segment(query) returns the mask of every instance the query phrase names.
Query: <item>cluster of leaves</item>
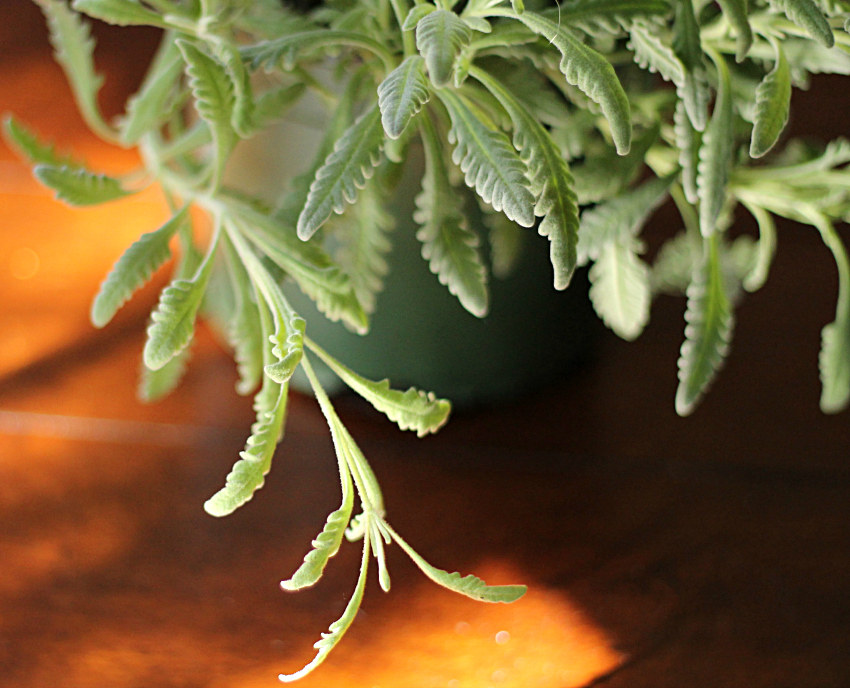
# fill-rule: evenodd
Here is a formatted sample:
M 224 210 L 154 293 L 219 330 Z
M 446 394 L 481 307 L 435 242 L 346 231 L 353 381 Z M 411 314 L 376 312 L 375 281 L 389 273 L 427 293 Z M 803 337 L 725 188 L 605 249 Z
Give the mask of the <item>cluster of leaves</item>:
M 338 459 L 343 498 L 300 567 L 282 586 L 290 591 L 314 584 L 345 538 L 363 541 L 363 566 L 350 604 L 319 642 L 314 662 L 281 680 L 294 680 L 314 669 L 341 638 L 360 606 L 370 558 L 377 559 L 381 587 L 390 588 L 383 547 L 395 541 L 436 582 L 479 600 L 508 603 L 523 595 L 524 586 L 487 586 L 476 577 L 445 573 L 427 564 L 386 522 L 380 488 L 365 458 L 341 422 L 312 369 L 307 350 L 400 427 L 423 435 L 438 430 L 448 418 L 449 402 L 412 388 L 403 392 L 358 376 L 307 337 L 309 325 L 292 309 L 281 286 L 286 278 L 297 284 L 327 317 L 364 334 L 387 268 L 393 222 L 383 209 L 411 149 L 424 150 L 424 171 L 414 217 L 423 257 L 437 277 L 471 314 L 482 318 L 488 311 L 488 275 L 508 272 L 531 227 L 549 241 L 553 286 L 565 290 L 577 266 L 590 264 L 591 299 L 602 320 L 621 337 L 634 339 L 646 325 L 653 296 L 664 291 L 687 294 L 685 340 L 681 350 L 676 408 L 683 416 L 693 410 L 726 357 L 733 330 L 733 307 L 743 291 L 758 290 L 767 277 L 776 242 L 774 214 L 815 226 L 836 258 L 840 282 L 836 321 L 824 327 L 821 360 L 824 411 L 839 411 L 850 401 L 850 264 L 833 224 L 850 219 L 850 143 L 836 140 L 820 152 L 792 142 L 781 153 L 772 152 L 787 123 L 792 85 L 805 86 L 809 73 L 850 73 L 849 1 L 845 0 L 718 0 L 570 0 L 557 5 L 541 0 L 328 0 L 305 15 L 274 0 L 72 0 L 36 0 L 45 13 L 57 57 L 69 79 L 82 115 L 98 135 L 120 146 L 139 146 L 145 169 L 121 179 L 99 175 L 57 152 L 16 120 L 7 119 L 6 136 L 34 165 L 35 175 L 70 205 L 110 202 L 156 182 L 172 210 L 171 219 L 130 246 L 105 279 L 92 307 L 92 323 L 102 328 L 180 245 L 172 282 L 163 291 L 148 328 L 141 394 L 151 400 L 171 391 L 184 371 L 198 313 L 212 313 L 225 327 L 239 367 L 238 392 L 255 394 L 256 424 L 224 487 L 204 505 L 209 514 L 225 516 L 243 504 L 262 486 L 284 428 L 290 377 L 301 365 L 328 421 Z M 226 164 L 237 145 L 279 119 L 307 93 L 328 107 L 327 125 L 315 158 L 272 207 L 227 187 Z M 93 66 L 94 43 L 85 15 L 118 25 L 147 25 L 164 29 L 161 46 L 144 81 L 117 122 L 106 122 L 97 105 L 102 79 Z M 641 258 L 643 223 L 669 195 L 680 209 L 684 230 L 666 243 L 652 267 Z M 739 203 L 759 222 L 759 239 L 727 237 Z M 212 218 L 212 236 L 200 244 L 191 222 L 191 206 Z M 490 252 L 468 217 L 476 198 L 490 229 Z

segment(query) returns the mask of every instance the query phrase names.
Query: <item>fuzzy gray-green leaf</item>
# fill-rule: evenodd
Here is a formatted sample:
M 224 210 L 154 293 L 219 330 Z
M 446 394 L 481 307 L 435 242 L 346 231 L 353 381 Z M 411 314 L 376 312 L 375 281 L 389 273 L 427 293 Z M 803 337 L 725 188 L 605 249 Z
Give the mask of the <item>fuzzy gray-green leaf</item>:
M 62 200 L 71 205 L 80 206 L 94 205 L 119 199 L 133 193 L 124 189 L 118 180 L 108 176 L 94 174 L 86 170 L 68 166 L 58 167 L 47 165 L 37 165 L 32 172 L 43 184 L 56 191 L 56 198 Z
M 772 149 L 786 125 L 789 118 L 791 94 L 791 76 L 787 60 L 780 44 L 774 38 L 774 45 L 777 57 L 774 67 L 764 78 L 756 90 L 755 118 L 750 147 L 750 156 L 754 158 L 761 157 Z
M 736 43 L 736 61 L 741 63 L 746 56 L 752 44 L 753 36 L 748 17 L 748 0 L 717 0 L 727 21 L 733 26 L 737 34 Z
M 776 248 L 776 228 L 772 215 L 767 211 L 759 206 L 744 201 L 743 204 L 756 219 L 759 227 L 759 239 L 756 260 L 750 272 L 744 276 L 742 283 L 744 288 L 750 292 L 754 292 L 761 288 L 766 281 Z
M 719 80 L 717 97 L 711 119 L 707 127 L 699 153 L 699 159 L 697 183 L 700 202 L 699 219 L 701 233 L 707 237 L 714 233 L 717 222 L 727 198 L 726 190 L 734 147 L 733 108 L 730 77 L 728 68 L 722 56 L 712 52 L 712 57 L 717 65 Z
M 589 273 L 591 283 L 590 298 L 597 313 L 606 325 L 619 336 L 630 341 L 638 337 L 649 320 L 650 292 L 649 272 L 646 265 L 637 255 L 628 241 L 623 242 L 613 241 L 603 246 Z
M 527 168 L 532 192 L 536 198 L 535 215 L 544 217 L 538 229 L 539 234 L 548 238 L 550 242 L 550 258 L 554 272 L 554 287 L 561 291 L 569 285 L 576 263 L 579 222 L 577 198 L 573 189 L 574 181 L 566 161 L 549 134 L 537 120 L 512 93 L 502 86 L 500 82 L 483 70 L 473 68 L 472 74 L 488 88 L 506 109 L 514 126 L 514 144 Z
M 417 209 L 414 214 L 414 220 L 421 225 L 416 237 L 422 242 L 422 255 L 429 263 L 430 269 L 471 314 L 482 317 L 488 312 L 487 274 L 479 251 L 479 241 L 477 235 L 469 229 L 462 209 L 462 198 L 451 186 L 441 146 L 430 117 L 422 117 L 420 126 L 425 150 L 426 165 L 422 183 L 422 191 L 415 199 Z
M 73 9 L 113 25 L 124 26 L 139 25 L 166 28 L 168 25 L 159 14 L 148 9 L 138 2 L 131 0 L 73 0 L 72 5 Z
M 628 45 L 634 52 L 636 61 L 641 67 L 650 71 L 659 73 L 665 80 L 670 81 L 678 87 L 684 86 L 685 80 L 685 68 L 671 46 L 666 43 L 656 25 L 637 21 L 632 24 L 630 32 L 630 41 Z
M 449 113 L 452 124 L 448 139 L 456 144 L 452 158 L 465 174 L 465 182 L 497 210 L 503 211 L 508 217 L 524 227 L 531 227 L 534 223 L 534 198 L 528 187 L 525 165 L 505 135 L 486 126 L 464 102 L 458 94 L 448 90 L 437 92 Z
M 702 135 L 694 127 L 687 114 L 684 101 L 678 100 L 674 112 L 674 131 L 675 139 L 679 152 L 678 160 L 681 167 L 681 183 L 687 201 L 695 205 L 699 199 L 697 188 L 697 176 L 699 160 L 699 153 L 702 141 Z
M 629 102 L 612 66 L 601 54 L 577 40 L 564 29 L 543 16 L 527 10 L 517 18 L 532 30 L 545 38 L 562 53 L 560 69 L 569 84 L 577 86 L 592 100 L 599 104 L 610 125 L 612 134 L 618 153 L 623 156 L 629 151 L 632 127 Z
M 55 151 L 54 146 L 44 143 L 32 132 L 10 115 L 4 119 L 4 138 L 10 143 L 11 147 L 21 154 L 33 165 L 41 164 L 56 167 L 78 168 L 80 166 L 67 156 L 59 156 Z
M 435 87 L 442 88 L 452 81 L 455 60 L 465 46 L 469 44 L 472 37 L 472 32 L 468 25 L 454 13 L 447 10 L 441 9 L 429 13 L 420 19 L 416 26 L 416 45 L 427 66 L 428 74 Z
M 105 326 L 136 290 L 145 284 L 156 269 L 170 257 L 169 240 L 184 224 L 187 218 L 187 210 L 183 209 L 156 231 L 144 234 L 128 248 L 114 266 L 102 284 L 94 300 L 91 311 L 91 322 L 98 328 Z
M 687 291 L 688 301 L 686 313 L 685 341 L 682 345 L 678 363 L 679 371 L 679 383 L 675 403 L 677 413 L 682 416 L 689 415 L 709 386 L 725 359 L 732 335 L 734 318 L 724 284 L 718 249 L 718 235 L 706 239 L 708 246 L 703 264 L 695 272 L 692 282 Z
M 770 6 L 784 13 L 790 21 L 803 28 L 816 40 L 827 48 L 832 48 L 835 42 L 834 35 L 827 19 L 816 3 L 812 0 L 770 0 Z
M 380 160 L 384 139 L 380 110 L 376 103 L 350 126 L 337 142 L 333 151 L 319 169 L 311 185 L 306 204 L 299 216 L 297 224 L 297 234 L 303 240 L 309 239 L 330 216 L 332 212 L 342 213 L 346 205 L 356 200 L 358 190 L 364 187 Z
M 350 520 L 353 506 L 353 490 L 349 492 L 341 507 L 330 514 L 322 531 L 312 543 L 313 549 L 306 555 L 302 564 L 289 579 L 281 582 L 281 587 L 288 591 L 296 591 L 314 585 L 320 578 L 329 559 L 335 555 L 339 549 L 347 526 Z
M 152 370 L 145 365 L 141 366 L 140 378 L 137 390 L 137 396 L 140 401 L 147 403 L 151 403 L 161 400 L 170 394 L 178 385 L 186 371 L 190 351 L 188 347 L 171 359 L 162 367 L 156 370 Z
M 378 100 L 383 127 L 388 136 L 393 139 L 399 138 L 413 115 L 419 112 L 430 97 L 427 79 L 424 72 L 425 61 L 422 57 L 414 55 L 405 59 L 378 87 Z

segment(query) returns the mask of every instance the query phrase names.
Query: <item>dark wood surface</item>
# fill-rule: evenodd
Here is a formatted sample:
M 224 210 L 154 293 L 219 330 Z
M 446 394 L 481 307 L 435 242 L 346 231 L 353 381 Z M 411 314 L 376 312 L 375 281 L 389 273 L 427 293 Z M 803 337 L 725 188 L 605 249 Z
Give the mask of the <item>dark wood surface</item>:
M 371 580 L 361 614 L 339 648 L 305 686 L 406 688 L 597 685 L 612 688 L 840 687 L 850 685 L 850 434 L 847 412 L 829 418 L 818 411 L 817 354 L 821 327 L 832 318 L 836 276 L 829 254 L 812 230 L 784 224 L 769 285 L 741 303 L 731 357 L 706 401 L 691 418 L 676 418 L 673 406 L 684 303 L 671 297 L 657 300 L 647 333 L 630 345 L 602 332 L 592 360 L 569 378 L 506 406 L 457 414 L 440 434 L 421 440 L 404 435 L 350 397 L 337 400 L 341 413 L 380 477 L 392 524 L 433 564 L 500 583 L 526 582 L 531 592 L 514 606 L 477 604 L 431 585 L 397 550 L 389 551 L 393 590 L 385 596 Z M 323 419 L 311 399 L 294 396 L 287 432 L 266 485 L 241 511 L 221 521 L 205 515 L 200 505 L 219 486 L 245 440 L 251 402 L 234 394 L 235 367 L 208 332 L 201 332 L 186 381 L 172 398 L 147 407 L 134 400 L 145 315 L 156 292 L 144 291 L 119 323 L 95 333 L 86 322 L 90 297 L 124 244 L 162 218 L 155 195 L 81 213 L 63 209 L 38 188 L 4 148 L 0 166 L 0 542 L 0 687 L 258 688 L 277 685 L 277 673 L 294 671 L 311 657 L 311 645 L 341 612 L 355 580 L 360 549 L 346 544 L 314 590 L 284 594 L 277 585 L 295 569 L 338 498 L 335 461 Z M 84 134 L 57 69 L 50 64 L 29 6 L 16 0 L 2 9 L 34 29 L 32 42 L 14 41 L 6 23 L 0 36 L 0 110 L 10 109 L 106 170 L 127 169 L 134 154 L 110 151 Z M 136 60 L 102 38 L 116 95 L 137 77 Z M 848 128 L 834 81 L 825 81 L 808 94 L 830 115 L 832 136 Z M 19 267 L 30 249 L 40 258 L 34 275 Z M 673 216 L 661 213 L 657 233 L 669 232 Z M 149 37 L 140 34 L 138 54 L 149 50 Z

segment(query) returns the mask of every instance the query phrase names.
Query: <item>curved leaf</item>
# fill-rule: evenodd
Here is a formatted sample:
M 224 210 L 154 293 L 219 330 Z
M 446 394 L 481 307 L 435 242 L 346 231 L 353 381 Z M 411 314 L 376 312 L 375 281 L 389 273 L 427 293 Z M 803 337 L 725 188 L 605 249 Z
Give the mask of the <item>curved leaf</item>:
M 573 0 L 569 2 L 560 2 L 557 8 L 545 10 L 540 14 L 560 25 L 573 26 L 593 35 L 616 34 L 631 25 L 631 21 L 637 17 L 649 17 L 668 14 L 671 4 L 665 0 Z
M 776 61 L 774 67 L 764 78 L 755 91 L 756 100 L 755 115 L 750 148 L 750 156 L 754 158 L 762 157 L 774 146 L 787 123 L 790 111 L 791 89 L 791 76 L 787 60 L 779 42 L 772 38 L 772 42 L 776 51 Z
M 424 61 L 422 57 L 413 55 L 407 58 L 394 70 L 390 73 L 378 87 L 378 100 L 383 127 L 387 135 L 394 140 L 399 138 L 413 115 L 419 112 L 430 97 L 427 80 L 424 73 Z
M 534 223 L 534 198 L 529 189 L 525 165 L 504 134 L 489 128 L 477 117 L 456 93 L 446 90 L 437 92 L 448 111 L 452 124 L 448 139 L 456 144 L 452 158 L 465 174 L 465 182 L 496 210 L 503 211 L 508 217 L 524 227 L 531 227 Z
M 383 527 L 390 533 L 392 537 L 422 571 L 429 578 L 436 583 L 453 591 L 467 596 L 478 601 L 495 603 L 499 602 L 506 603 L 514 602 L 525 594 L 527 587 L 523 585 L 509 585 L 489 586 L 482 580 L 471 574 L 463 577 L 458 573 L 449 573 L 430 565 L 417 553 L 386 523 L 382 522 Z
M 101 285 L 92 305 L 91 320 L 95 327 L 104 327 L 136 290 L 145 284 L 156 269 L 170 257 L 169 242 L 171 238 L 186 222 L 188 215 L 188 210 L 184 208 L 156 231 L 144 234 L 124 252 Z
M 605 245 L 601 250 L 589 273 L 591 284 L 589 295 L 595 310 L 607 326 L 623 339 L 631 341 L 638 337 L 648 321 L 651 296 L 650 291 L 649 271 L 646 265 L 626 242 L 615 241 Z
M 727 198 L 726 189 L 732 160 L 734 145 L 732 93 L 729 70 L 723 58 L 712 51 L 711 56 L 717 66 L 719 80 L 717 97 L 711 119 L 706 129 L 699 152 L 697 187 L 700 202 L 699 215 L 699 224 L 702 235 L 708 237 L 714 233 L 717 221 Z
M 437 8 L 434 4 L 427 2 L 413 5 L 407 15 L 402 26 L 402 31 L 409 31 L 415 29 L 419 21 L 425 16 L 437 10 Z
M 471 41 L 472 32 L 468 25 L 454 13 L 440 8 L 421 17 L 416 26 L 416 46 L 425 61 L 431 82 L 439 89 L 452 82 L 454 63 L 461 50 Z
M 353 490 L 349 490 L 348 497 L 340 508 L 330 514 L 322 531 L 312 543 L 313 549 L 306 555 L 302 564 L 290 578 L 280 583 L 282 589 L 289 591 L 295 591 L 314 585 L 320 578 L 330 558 L 337 553 L 342 542 L 346 528 L 350 520 L 353 506 Z
M 248 137 L 253 133 L 255 124 L 255 104 L 250 75 L 243 64 L 241 55 L 236 47 L 229 43 L 223 42 L 216 45 L 216 56 L 221 62 L 232 85 L 234 99 L 231 114 L 231 127 L 242 137 Z
M 417 209 L 412 218 L 421 225 L 416 238 L 422 242 L 422 255 L 429 263 L 430 269 L 469 312 L 481 318 L 488 312 L 487 274 L 479 251 L 479 241 L 477 235 L 469 229 L 462 207 L 462 198 L 451 186 L 442 149 L 433 124 L 428 116 L 421 118 L 420 128 L 425 151 L 425 172 L 422 182 L 422 191 L 415 199 Z
M 56 192 L 56 198 L 62 200 L 71 205 L 80 206 L 94 205 L 111 201 L 127 196 L 133 193 L 124 189 L 118 180 L 104 175 L 99 175 L 74 167 L 58 167 L 40 164 L 34 168 L 33 173 L 42 183 Z
M 685 68 L 685 79 L 683 84 L 677 87 L 678 94 L 683 102 L 692 125 L 699 133 L 704 130 L 707 119 L 707 109 L 711 94 L 707 81 L 704 64 L 699 25 L 695 14 L 692 0 L 674 0 L 675 12 L 673 27 L 672 49 Z
M 827 19 L 816 3 L 812 0 L 770 0 L 770 6 L 784 13 L 790 21 L 803 28 L 816 40 L 827 48 L 832 48 L 835 42 L 834 35 Z
M 569 284 L 576 264 L 579 221 L 577 198 L 573 189 L 574 181 L 566 161 L 550 135 L 525 106 L 493 77 L 481 69 L 473 68 L 471 74 L 485 85 L 501 103 L 510 116 L 514 126 L 514 144 L 527 168 L 532 192 L 536 199 L 535 214 L 544 218 L 538 229 L 539 235 L 548 237 L 550 244 L 550 258 L 554 271 L 554 287 L 563 291 Z
M 148 9 L 139 3 L 132 0 L 73 0 L 72 5 L 73 9 L 110 24 L 121 26 L 141 25 L 167 28 L 168 25 L 160 15 Z
M 755 292 L 763 286 L 767 278 L 768 273 L 776 248 L 776 229 L 773 218 L 769 212 L 758 206 L 742 201 L 744 205 L 756 219 L 759 227 L 759 238 L 755 264 L 743 280 L 743 287 L 750 292 Z
M 186 370 L 189 357 L 189 348 L 186 348 L 172 358 L 161 368 L 157 370 L 152 370 L 145 365 L 141 366 L 140 380 L 136 396 L 143 402 L 150 403 L 158 401 L 169 395 L 178 385 Z
M 688 302 L 686 313 L 685 341 L 682 345 L 678 363 L 680 380 L 675 400 L 676 412 L 683 417 L 689 415 L 708 388 L 725 359 L 732 335 L 734 319 L 724 284 L 718 249 L 718 235 L 706 239 L 707 247 L 704 263 L 695 273 L 687 292 Z
M 717 0 L 727 21 L 735 28 L 737 35 L 736 43 L 737 47 L 736 52 L 736 61 L 740 63 L 744 60 L 753 42 L 753 37 L 748 17 L 748 0 Z
M 679 152 L 678 162 L 681 167 L 681 181 L 686 200 L 695 206 L 699 199 L 697 188 L 697 176 L 699 160 L 699 152 L 702 141 L 701 134 L 693 126 L 691 121 L 688 117 L 683 101 L 678 100 L 674 112 L 674 131 L 675 139 Z
M 380 111 L 376 103 L 355 122 L 351 125 L 337 142 L 333 151 L 319 169 L 311 185 L 306 204 L 298 218 L 297 227 L 298 238 L 308 240 L 330 216 L 332 212 L 342 213 L 347 203 L 353 203 L 356 199 L 358 189 L 362 189 L 380 161 L 384 140 Z
M 420 437 L 437 432 L 446 422 L 451 409 L 450 401 L 436 398 L 433 393 L 420 391 L 412 387 L 404 392 L 390 388 L 388 379 L 376 382 L 367 379 L 353 372 L 314 343 L 308 340 L 308 346 L 351 388 L 394 422 L 403 430 L 415 430 Z
M 242 56 L 251 63 L 253 68 L 281 66 L 284 71 L 291 71 L 300 57 L 305 54 L 327 48 L 337 51 L 340 46 L 348 46 L 367 50 L 380 58 L 387 73 L 395 67 L 394 58 L 388 49 L 379 42 L 361 33 L 352 31 L 340 31 L 323 28 L 287 33 L 280 37 L 241 49 Z
M 79 168 L 80 166 L 67 156 L 61 156 L 56 153 L 53 145 L 45 144 L 32 132 L 10 115 L 4 119 L 4 137 L 11 147 L 23 156 L 31 163 L 35 165 L 41 164 L 53 167 L 63 168 Z
M 685 80 L 685 67 L 670 45 L 663 40 L 657 26 L 635 21 L 632 25 L 630 31 L 630 40 L 628 45 L 634 52 L 635 61 L 643 68 L 658 73 L 667 81 L 671 81 L 678 87 L 684 86 Z
M 600 106 L 611 127 L 612 134 L 618 153 L 623 156 L 629 151 L 632 127 L 629 102 L 612 66 L 602 55 L 575 39 L 564 29 L 543 16 L 529 11 L 516 17 L 532 30 L 545 38 L 562 53 L 560 69 L 569 84 L 576 86 L 590 98 Z

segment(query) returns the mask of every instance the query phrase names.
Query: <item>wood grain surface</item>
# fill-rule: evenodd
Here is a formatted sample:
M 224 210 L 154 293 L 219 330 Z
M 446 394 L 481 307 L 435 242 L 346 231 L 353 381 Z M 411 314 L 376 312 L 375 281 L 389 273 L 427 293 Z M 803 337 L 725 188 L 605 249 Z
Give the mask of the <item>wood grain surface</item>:
M 421 440 L 403 434 L 349 396 L 335 402 L 383 484 L 391 522 L 432 564 L 500 583 L 525 582 L 531 591 L 516 605 L 481 605 L 431 585 L 394 547 L 389 552 L 393 591 L 383 594 L 372 577 L 356 624 L 322 669 L 300 685 L 347 688 L 464 688 L 604 686 L 608 688 L 839 688 L 850 684 L 850 430 L 847 412 L 830 418 L 819 413 L 817 355 L 821 327 L 832 318 L 837 277 L 828 252 L 811 229 L 782 224 L 777 259 L 767 286 L 741 303 L 731 357 L 704 404 L 688 419 L 675 417 L 676 359 L 682 337 L 684 301 L 663 297 L 654 305 L 651 325 L 639 341 L 627 344 L 602 331 L 593 357 L 573 375 L 512 404 L 457 414 L 440 434 Z M 311 645 L 343 609 L 356 577 L 360 548 L 346 543 L 316 588 L 292 595 L 277 587 L 297 566 L 339 498 L 336 466 L 325 422 L 312 400 L 294 395 L 288 427 L 265 487 L 239 512 L 221 521 L 205 515 L 201 503 L 221 485 L 243 442 L 252 417 L 249 400 L 234 394 L 235 366 L 213 337 L 202 328 L 185 383 L 163 403 L 144 407 L 134 397 L 145 317 L 156 290 L 143 292 L 119 322 L 95 333 L 87 321 L 89 299 L 124 245 L 163 217 L 155 195 L 81 214 L 56 205 L 4 148 L 0 153 L 0 655 L 0 688 L 255 688 L 278 685 L 277 673 L 295 671 L 312 656 Z M 133 166 L 134 153 L 109 150 L 84 133 L 29 2 L 11 0 L 0 9 L 0 104 L 107 171 Z M 845 80 L 818 80 L 808 94 L 795 95 L 795 130 L 833 137 L 848 130 Z M 115 113 L 153 44 L 151 34 L 136 31 L 128 42 L 99 27 L 103 66 L 111 78 L 106 104 Z M 662 209 L 649 235 L 650 245 L 677 230 L 674 215 Z

